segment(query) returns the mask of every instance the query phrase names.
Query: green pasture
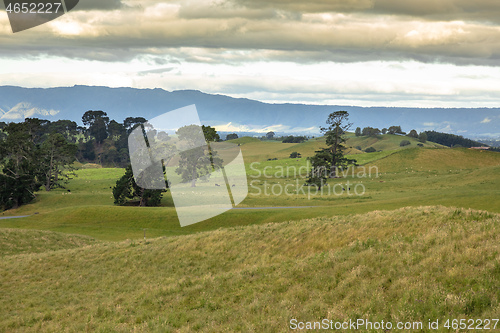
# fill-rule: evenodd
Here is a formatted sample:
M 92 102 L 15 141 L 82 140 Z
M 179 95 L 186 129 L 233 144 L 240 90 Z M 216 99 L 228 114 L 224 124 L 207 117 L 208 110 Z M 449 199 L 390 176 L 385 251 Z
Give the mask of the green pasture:
M 180 228 L 170 192 L 165 193 L 161 208 L 118 207 L 113 204 L 112 189 L 117 179 L 124 173 L 123 169 L 90 168 L 78 170 L 75 178 L 70 181 L 67 190 L 40 191 L 35 202 L 17 209 L 1 213 L 0 216 L 31 215 L 25 219 L 0 220 L 0 227 L 43 230 L 85 235 L 105 240 L 141 239 L 146 234 L 147 238 L 188 234 L 231 226 L 280 222 L 315 217 L 361 213 L 382 209 L 389 210 L 410 206 L 439 205 L 478 209 L 500 213 L 500 154 L 466 149 L 411 148 L 352 155 L 361 164 L 357 168 L 348 170 L 343 178 L 329 180 L 321 193 L 314 187 L 304 186 L 308 170 L 307 158 L 251 161 L 260 155 L 265 148 L 244 156 L 248 175 L 249 195 L 238 207 L 243 208 L 270 207 L 305 207 L 289 209 L 230 210 L 221 215 L 191 226 Z M 258 144 L 263 147 L 287 145 L 276 142 L 258 142 L 252 139 L 242 145 Z

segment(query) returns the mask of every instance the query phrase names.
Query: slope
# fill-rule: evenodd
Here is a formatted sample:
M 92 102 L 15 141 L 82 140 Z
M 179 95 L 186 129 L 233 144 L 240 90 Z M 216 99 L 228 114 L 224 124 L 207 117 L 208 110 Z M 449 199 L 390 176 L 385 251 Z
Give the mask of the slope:
M 378 167 L 380 172 L 399 172 L 407 170 L 422 171 L 435 170 L 440 171 L 468 169 L 474 169 L 484 167 L 500 165 L 500 153 L 485 151 L 480 151 L 466 148 L 444 149 L 405 149 L 390 155 L 384 158 L 371 163 L 369 166 L 374 165 Z
M 91 245 L 97 244 L 100 242 L 91 237 L 80 235 L 73 235 L 49 231 L 35 230 L 7 229 L 0 227 L 0 257 L 9 255 L 33 253 L 40 253 L 42 252 L 76 248 Z
M 500 216 L 484 212 L 440 207 L 420 207 L 370 213 L 339 218 L 335 217 L 218 230 L 194 235 L 156 239 L 146 242 L 105 243 L 91 247 L 37 254 L 8 256 L 0 262 L 0 282 L 2 297 L 0 305 L 0 330 L 12 332 L 80 332 L 84 331 L 131 332 L 200 331 L 204 332 L 241 331 L 287 331 L 291 319 L 314 321 L 324 318 L 341 322 L 359 318 L 387 322 L 426 322 L 438 319 L 443 324 L 446 318 L 496 318 L 500 311 L 498 286 L 500 282 Z

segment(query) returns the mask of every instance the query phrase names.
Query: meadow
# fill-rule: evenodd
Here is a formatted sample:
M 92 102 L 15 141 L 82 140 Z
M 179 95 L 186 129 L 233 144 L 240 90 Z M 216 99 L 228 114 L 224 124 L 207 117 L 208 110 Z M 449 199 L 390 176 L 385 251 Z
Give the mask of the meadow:
M 200 223 L 180 228 L 170 192 L 165 193 L 161 207 L 147 208 L 114 206 L 111 189 L 125 170 L 108 168 L 81 168 L 66 190 L 40 191 L 35 202 L 12 211 L 2 212 L 0 216 L 30 215 L 25 218 L 0 220 L 0 331 L 53 332 L 146 332 L 235 331 L 280 332 L 290 330 L 289 321 L 294 318 L 301 321 L 365 319 L 373 321 L 422 322 L 426 325 L 429 320 L 496 318 L 500 312 L 500 154 L 461 148 L 449 149 L 429 142 L 418 148 L 414 139 L 408 147 L 399 147 L 400 137 L 388 134 L 376 140 L 349 136 L 349 157 L 357 159 L 359 165 L 341 178 L 328 180 L 330 192 L 316 193 L 314 188 L 303 186 L 308 165 L 307 157 L 325 144 L 321 137 L 298 145 L 247 138 L 237 139 L 244 155 L 250 194 L 237 208 L 284 207 L 272 209 L 235 209 Z M 303 158 L 290 159 L 289 154 L 296 150 Z M 377 148 L 377 153 L 363 153 L 367 147 Z M 355 188 L 365 190 L 361 196 L 355 193 Z M 450 331 L 441 326 L 440 332 Z

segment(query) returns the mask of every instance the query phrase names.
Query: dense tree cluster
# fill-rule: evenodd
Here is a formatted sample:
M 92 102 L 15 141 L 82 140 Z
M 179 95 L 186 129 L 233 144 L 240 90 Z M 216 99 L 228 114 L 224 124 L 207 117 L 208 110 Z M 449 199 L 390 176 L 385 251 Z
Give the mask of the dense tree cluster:
M 68 139 L 76 128 L 76 124 L 64 121 L 51 122 L 34 118 L 29 118 L 21 123 L 2 124 L 2 139 L 0 143 L 0 209 L 16 208 L 21 205 L 31 202 L 35 198 L 35 194 L 43 185 L 47 191 L 57 187 L 62 187 L 72 174 L 72 165 L 76 158 L 77 146 Z
M 427 131 L 423 133 L 425 133 L 427 137 L 426 139 L 430 141 L 444 145 L 449 147 L 460 146 L 469 148 L 472 147 L 481 147 L 486 145 L 479 142 L 464 138 L 465 137 L 452 134 L 442 133 L 434 131 Z
M 301 143 L 305 141 L 307 141 L 307 137 L 303 136 L 287 136 L 283 138 L 282 143 Z
M 238 134 L 234 133 L 226 135 L 226 140 L 231 140 L 238 139 Z

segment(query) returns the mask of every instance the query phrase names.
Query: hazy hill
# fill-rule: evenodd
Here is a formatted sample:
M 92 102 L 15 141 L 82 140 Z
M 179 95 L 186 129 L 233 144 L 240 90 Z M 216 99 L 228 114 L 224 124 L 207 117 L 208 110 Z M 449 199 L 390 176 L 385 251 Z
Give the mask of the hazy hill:
M 88 110 L 105 110 L 111 118 L 121 121 L 128 116 L 141 116 L 149 119 L 161 114 L 187 105 L 196 104 L 203 123 L 218 127 L 221 132 L 233 132 L 260 133 L 272 130 L 278 133 L 303 133 L 317 134 L 319 126 L 324 124 L 327 115 L 331 112 L 339 110 L 349 111 L 354 126 L 364 127 L 369 126 L 382 128 L 400 124 L 405 132 L 414 129 L 418 131 L 433 130 L 463 135 L 467 137 L 500 137 L 500 108 L 490 109 L 436 109 L 364 107 L 329 105 L 331 106 L 292 104 L 269 104 L 248 99 L 234 98 L 222 95 L 213 95 L 191 90 L 185 90 L 169 92 L 162 89 L 144 89 L 77 86 L 45 89 L 2 86 L 0 90 L 0 121 L 21 121 L 26 117 L 38 117 L 51 120 L 68 119 L 80 122 L 84 112 Z

